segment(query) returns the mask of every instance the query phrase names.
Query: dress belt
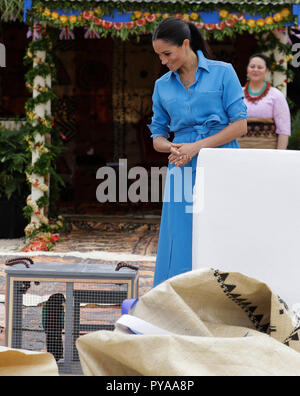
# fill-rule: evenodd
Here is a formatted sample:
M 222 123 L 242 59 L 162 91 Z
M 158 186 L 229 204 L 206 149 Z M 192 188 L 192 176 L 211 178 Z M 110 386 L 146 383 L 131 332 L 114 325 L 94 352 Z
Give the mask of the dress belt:
M 188 134 L 190 135 L 191 133 L 196 134 L 195 138 L 199 138 L 200 139 L 211 131 L 213 130 L 217 132 L 222 130 L 223 129 L 228 126 L 228 124 L 224 124 L 214 123 L 213 125 L 208 122 L 200 125 L 193 125 L 193 126 L 181 129 L 178 131 L 174 132 L 174 137 Z

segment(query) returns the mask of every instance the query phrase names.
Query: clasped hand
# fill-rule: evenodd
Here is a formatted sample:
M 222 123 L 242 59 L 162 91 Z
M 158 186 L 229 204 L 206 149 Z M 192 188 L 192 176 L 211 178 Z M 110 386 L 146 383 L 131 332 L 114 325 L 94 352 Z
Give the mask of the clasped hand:
M 193 157 L 198 153 L 194 143 L 171 143 L 171 153 L 168 158 L 171 165 L 175 164 L 177 166 L 183 166 L 190 162 Z

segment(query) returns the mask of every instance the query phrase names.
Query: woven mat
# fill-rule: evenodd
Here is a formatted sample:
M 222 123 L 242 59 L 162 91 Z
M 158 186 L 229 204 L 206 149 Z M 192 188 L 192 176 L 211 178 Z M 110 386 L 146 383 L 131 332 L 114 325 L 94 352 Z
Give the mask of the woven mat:
M 149 256 L 155 256 L 157 248 L 159 229 L 159 224 L 116 223 L 97 223 L 84 221 L 72 225 L 72 231 L 68 234 L 62 235 L 62 241 L 54 247 L 53 252 L 67 252 L 78 251 L 85 252 L 98 250 L 100 251 L 126 253 Z

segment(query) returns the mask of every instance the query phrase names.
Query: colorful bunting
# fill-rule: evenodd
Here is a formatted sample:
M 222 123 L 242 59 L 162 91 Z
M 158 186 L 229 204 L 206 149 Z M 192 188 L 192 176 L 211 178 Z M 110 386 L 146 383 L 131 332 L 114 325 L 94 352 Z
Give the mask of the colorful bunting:
M 59 36 L 60 40 L 73 40 L 75 39 L 75 35 L 73 31 L 67 26 L 64 27 L 59 29 Z
M 40 25 L 36 23 L 34 23 L 33 30 L 33 41 L 36 41 L 40 39 L 41 38 L 41 34 Z
M 87 27 L 85 27 L 84 34 L 84 38 L 87 39 L 100 39 L 101 35 L 97 32 L 96 32 L 93 30 Z

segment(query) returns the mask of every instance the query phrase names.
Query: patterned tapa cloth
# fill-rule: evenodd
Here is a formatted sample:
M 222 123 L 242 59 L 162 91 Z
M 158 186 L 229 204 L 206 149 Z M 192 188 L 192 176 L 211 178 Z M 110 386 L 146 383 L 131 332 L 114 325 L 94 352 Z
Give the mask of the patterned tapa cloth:
M 58 367 L 52 355 L 48 353 L 34 352 L 30 351 L 13 349 L 2 347 L 0 347 L 0 376 L 58 376 Z
M 248 122 L 247 129 L 247 135 L 245 136 L 276 136 L 276 126 L 274 122 L 273 123 L 253 122 Z
M 268 376 L 300 376 L 300 344 L 299 340 L 300 330 L 298 318 L 289 309 L 285 302 L 265 284 L 238 273 L 226 273 L 215 270 L 196 270 L 169 279 L 141 297 L 135 306 L 129 313 L 150 323 L 173 333 L 165 335 L 141 335 L 129 334 L 119 328 L 112 332 L 102 331 L 91 333 L 78 339 L 77 344 L 84 375 L 135 375 L 160 376 L 164 375 L 231 376 L 253 375 Z

